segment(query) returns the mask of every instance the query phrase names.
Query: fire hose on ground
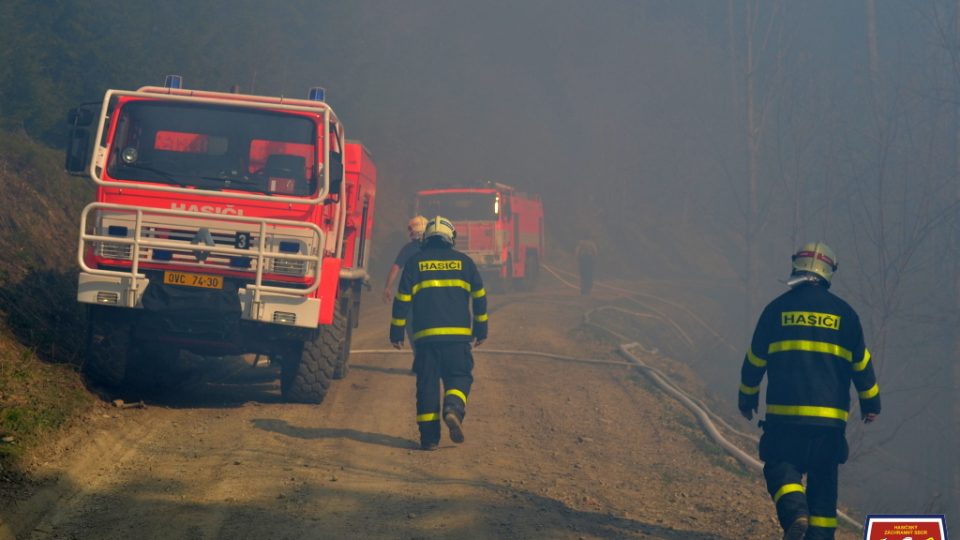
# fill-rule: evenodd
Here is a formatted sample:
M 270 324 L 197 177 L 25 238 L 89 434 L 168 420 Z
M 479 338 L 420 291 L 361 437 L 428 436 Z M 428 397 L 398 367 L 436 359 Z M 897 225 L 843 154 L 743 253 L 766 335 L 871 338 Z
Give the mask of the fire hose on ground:
M 624 366 L 632 367 L 638 369 L 661 390 L 675 399 L 692 412 L 706 435 L 726 452 L 746 467 L 762 471 L 763 463 L 750 455 L 724 437 L 717 427 L 716 423 L 720 424 L 726 429 L 740 436 L 756 442 L 757 437 L 737 430 L 702 402 L 692 397 L 671 382 L 668 377 L 658 370 L 644 363 L 632 350 L 639 349 L 650 354 L 642 345 L 619 333 L 592 321 L 591 316 L 596 312 L 602 310 L 615 310 L 619 312 L 628 312 L 620 308 L 606 306 L 591 310 L 584 314 L 584 324 L 597 329 L 613 337 L 619 342 L 618 351 L 627 361 L 618 361 L 581 358 L 529 350 L 512 350 L 481 348 L 475 349 L 475 353 L 490 355 L 531 356 L 586 364 Z M 409 351 L 390 349 L 360 349 L 351 351 L 351 354 L 403 354 L 410 355 Z M 837 515 L 842 521 L 858 530 L 863 530 L 863 525 L 838 509 Z M 564 279 L 549 266 L 543 265 L 557 280 L 569 287 L 578 289 L 578 286 Z M 663 321 L 669 326 L 677 326 L 671 321 Z M 662 319 L 661 315 L 653 314 L 651 318 Z

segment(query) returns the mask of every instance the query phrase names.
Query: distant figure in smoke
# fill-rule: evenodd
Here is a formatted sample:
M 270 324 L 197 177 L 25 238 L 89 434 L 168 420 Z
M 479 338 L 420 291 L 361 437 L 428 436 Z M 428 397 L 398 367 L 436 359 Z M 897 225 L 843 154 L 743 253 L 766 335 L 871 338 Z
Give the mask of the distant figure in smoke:
M 595 260 L 597 256 L 597 247 L 594 241 L 587 237 L 583 237 L 578 243 L 575 249 L 575 255 L 578 261 L 581 295 L 589 295 L 592 289 L 593 283 Z
M 415 254 L 419 252 L 421 248 L 421 241 L 427 222 L 426 217 L 419 215 L 410 219 L 408 223 L 407 230 L 410 241 L 403 246 L 398 253 L 387 277 L 382 294 L 383 303 L 390 303 L 393 295 L 393 287 L 400 275 L 406 262 Z M 407 321 L 406 332 L 407 336 L 413 348 L 412 331 L 412 317 L 408 317 Z
M 759 452 L 768 491 L 774 502 L 785 540 L 810 540 L 833 539 L 837 525 L 838 466 L 848 459 L 848 447 L 844 434 L 850 406 L 849 388 L 852 381 L 858 393 L 860 413 L 863 422 L 872 423 L 881 411 L 879 389 L 870 354 L 866 347 L 859 316 L 847 303 L 828 291 L 837 263 L 833 251 L 823 243 L 807 243 L 793 255 L 792 273 L 786 283 L 791 289 L 769 303 L 762 313 L 742 365 L 737 407 L 745 418 L 750 421 L 758 408 L 761 380 L 767 375 L 766 417 L 760 424 L 764 431 L 759 443 Z M 808 476 L 806 489 L 801 481 L 804 474 Z

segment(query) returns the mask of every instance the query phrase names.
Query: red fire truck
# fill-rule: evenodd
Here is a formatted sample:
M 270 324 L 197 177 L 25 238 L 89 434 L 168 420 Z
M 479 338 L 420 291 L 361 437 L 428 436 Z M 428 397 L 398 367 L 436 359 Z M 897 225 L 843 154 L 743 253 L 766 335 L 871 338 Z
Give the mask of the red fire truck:
M 162 381 L 183 350 L 204 356 L 265 354 L 280 365 L 281 393 L 290 402 L 320 403 L 333 379 L 346 376 L 352 328 L 356 326 L 362 284 L 366 281 L 376 188 L 376 168 L 361 143 L 345 141 L 343 126 L 318 87 L 310 90 L 308 100 L 183 89 L 179 76 L 168 76 L 163 87 L 146 86 L 134 91 L 108 90 L 101 104 L 86 104 L 71 111 L 66 167 L 71 174 L 88 176 L 97 184 L 96 200 L 84 208 L 80 218 L 78 300 L 88 305 L 88 341 L 84 370 L 99 383 L 112 386 Z
M 543 207 L 539 196 L 523 193 L 510 186 L 498 183 L 487 183 L 483 187 L 434 189 L 418 191 L 415 206 L 416 213 L 429 218 L 439 214 L 452 220 L 457 230 L 456 246 L 474 260 L 491 289 L 510 285 L 519 290 L 533 290 L 538 279 L 544 251 Z

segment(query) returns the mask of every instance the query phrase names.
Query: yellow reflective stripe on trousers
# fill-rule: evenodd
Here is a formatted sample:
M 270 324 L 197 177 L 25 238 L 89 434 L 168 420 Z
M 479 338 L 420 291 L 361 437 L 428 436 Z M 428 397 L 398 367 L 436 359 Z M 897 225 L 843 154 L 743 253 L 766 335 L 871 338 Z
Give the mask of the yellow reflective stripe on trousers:
M 440 335 L 461 335 L 472 336 L 472 328 L 454 327 L 440 327 L 438 328 L 429 328 L 416 332 L 413 337 L 416 340 L 425 337 Z
M 843 410 L 829 407 L 775 405 L 767 404 L 767 413 L 788 416 L 802 416 L 838 419 L 846 422 L 848 418 L 848 412 Z
M 417 415 L 416 419 L 417 423 L 422 422 L 439 421 L 440 417 L 439 413 L 426 413 Z
M 875 396 L 879 393 L 879 388 L 878 384 L 874 384 L 872 387 L 864 391 L 858 393 L 859 399 L 869 399 Z
M 480 298 L 486 295 L 485 289 L 483 288 L 482 288 L 477 291 L 472 292 L 471 295 L 474 298 Z
M 393 318 L 395 319 L 391 319 L 391 325 L 396 326 L 400 326 L 402 327 L 406 325 L 406 319 L 401 319 Z
M 462 391 L 455 389 L 450 389 L 445 392 L 445 396 L 449 396 L 452 395 L 457 397 L 462 400 L 464 405 L 466 405 L 467 399 L 466 395 Z
M 740 392 L 746 395 L 752 395 L 757 394 L 760 390 L 760 385 L 752 387 L 748 386 L 741 383 L 739 388 Z
M 766 367 L 767 363 L 764 359 L 757 357 L 751 350 L 747 350 L 747 358 L 748 362 L 758 368 L 762 368 Z
M 832 517 L 818 516 L 811 515 L 808 522 L 810 526 L 824 528 L 837 528 L 838 524 L 838 521 L 836 517 Z
M 484 313 L 476 316 L 475 319 L 478 322 L 487 322 L 489 318 L 488 314 Z
M 400 301 L 405 302 L 409 302 L 413 299 L 411 294 L 406 294 L 398 292 L 395 298 Z
M 862 371 L 866 368 L 871 358 L 871 355 L 868 349 L 864 349 L 864 355 L 863 359 L 859 362 L 853 363 L 852 367 L 853 371 L 857 372 Z
M 780 487 L 780 489 L 773 495 L 773 500 L 776 505 L 780 498 L 789 493 L 798 492 L 803 493 L 804 489 L 803 485 L 794 483 L 792 484 L 786 484 Z
M 424 288 L 445 287 L 461 288 L 469 292 L 471 291 L 471 286 L 467 281 L 456 279 L 446 279 L 444 280 L 425 280 L 415 284 L 412 288 L 412 294 L 416 295 L 418 291 Z
M 771 343 L 768 349 L 768 353 L 773 353 L 789 351 L 803 351 L 825 353 L 840 357 L 848 361 L 852 361 L 852 352 L 844 348 L 834 344 L 823 342 L 803 340 L 788 340 Z

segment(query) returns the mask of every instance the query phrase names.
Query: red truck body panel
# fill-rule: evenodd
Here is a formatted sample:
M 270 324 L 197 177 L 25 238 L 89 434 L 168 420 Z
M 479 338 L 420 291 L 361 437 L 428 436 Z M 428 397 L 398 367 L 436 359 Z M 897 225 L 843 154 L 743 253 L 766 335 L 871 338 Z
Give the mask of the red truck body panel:
M 344 194 L 347 211 L 344 234 L 343 267 L 350 269 L 366 269 L 369 257 L 368 253 L 374 222 L 374 205 L 377 183 L 377 171 L 369 152 L 360 142 L 348 141 L 345 147 L 345 189 Z

